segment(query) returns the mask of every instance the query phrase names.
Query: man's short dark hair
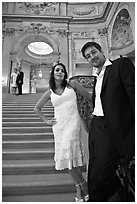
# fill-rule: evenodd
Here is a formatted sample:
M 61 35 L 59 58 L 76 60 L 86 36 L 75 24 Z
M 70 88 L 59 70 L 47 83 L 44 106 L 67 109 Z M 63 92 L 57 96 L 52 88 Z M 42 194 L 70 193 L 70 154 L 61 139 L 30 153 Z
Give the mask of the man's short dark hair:
M 96 47 L 101 53 L 101 49 L 102 49 L 100 45 L 98 43 L 94 42 L 88 42 L 85 44 L 84 45 L 81 50 L 83 57 L 86 58 L 85 54 L 85 50 L 89 47 Z

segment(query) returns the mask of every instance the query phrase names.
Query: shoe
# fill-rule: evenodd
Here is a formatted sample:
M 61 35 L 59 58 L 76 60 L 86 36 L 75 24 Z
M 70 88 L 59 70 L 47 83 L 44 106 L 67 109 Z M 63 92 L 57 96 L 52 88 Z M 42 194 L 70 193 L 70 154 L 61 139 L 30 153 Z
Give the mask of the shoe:
M 86 202 L 89 200 L 89 195 L 88 195 L 84 196 L 85 203 Z
M 88 194 L 84 196 L 84 199 L 86 203 L 89 199 L 89 195 Z M 84 179 L 83 183 L 80 183 L 82 189 L 83 188 L 85 187 L 82 185 L 86 184 L 86 181 Z M 85 194 L 84 191 L 83 193 Z
M 75 202 L 83 202 L 86 201 L 82 198 L 79 199 L 75 197 Z
M 75 202 L 85 202 L 84 198 L 80 197 L 82 198 L 79 198 L 75 197 Z M 79 184 L 74 185 L 77 186 L 75 187 L 81 189 L 81 185 Z

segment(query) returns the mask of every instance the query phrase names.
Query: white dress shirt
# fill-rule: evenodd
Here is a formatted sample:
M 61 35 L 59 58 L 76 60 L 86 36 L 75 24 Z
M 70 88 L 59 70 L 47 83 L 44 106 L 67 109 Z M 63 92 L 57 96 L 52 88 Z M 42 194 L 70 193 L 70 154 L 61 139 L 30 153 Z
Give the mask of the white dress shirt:
M 102 68 L 102 69 L 99 75 L 98 76 L 96 72 L 92 74 L 95 76 L 97 76 L 97 80 L 95 88 L 95 105 L 93 113 L 93 115 L 100 116 L 104 116 L 104 115 L 101 102 L 100 95 L 102 87 L 102 85 L 104 74 L 106 67 L 107 66 L 112 64 L 107 58 L 106 60 L 103 67 Z

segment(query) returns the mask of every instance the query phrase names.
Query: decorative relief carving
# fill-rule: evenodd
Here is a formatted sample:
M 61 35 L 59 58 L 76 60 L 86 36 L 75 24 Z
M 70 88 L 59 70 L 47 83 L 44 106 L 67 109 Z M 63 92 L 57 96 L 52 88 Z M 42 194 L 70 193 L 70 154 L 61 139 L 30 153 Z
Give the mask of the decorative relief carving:
M 24 33 L 26 32 L 31 33 L 35 33 L 33 34 L 38 35 L 43 32 L 51 35 L 52 34 L 58 34 L 58 36 L 63 37 L 67 37 L 68 33 L 69 33 L 68 30 L 64 29 L 54 29 L 50 27 L 50 23 L 49 26 L 46 26 L 41 23 L 30 23 L 28 24 L 23 26 L 22 24 L 20 27 L 16 28 L 9 28 L 8 26 L 6 29 L 4 24 L 3 27 L 3 34 L 6 35 L 12 35 L 16 32 L 15 31 L 19 33 Z
M 121 48 L 126 46 L 132 43 L 133 43 L 133 38 L 131 26 L 131 17 L 129 15 L 128 11 L 126 9 L 122 9 L 117 16 L 113 27 L 112 36 L 112 48 Z
M 93 17 L 98 16 L 102 14 L 103 14 L 105 8 L 107 3 L 105 2 L 98 2 L 94 3 L 73 3 L 69 4 L 68 2 L 67 12 L 68 16 L 79 17 L 88 17 L 86 18 L 91 17 L 89 18 Z
M 16 12 L 17 14 L 21 14 L 38 15 L 59 15 L 59 3 L 55 2 L 16 2 Z
M 68 15 L 70 16 L 81 17 L 85 16 L 87 17 L 91 16 L 89 17 L 96 15 L 98 15 L 98 12 L 97 5 L 93 4 L 84 4 L 86 5 L 80 4 L 76 4 L 78 5 L 68 5 Z
M 82 37 L 86 38 L 89 38 L 94 39 L 95 38 L 97 33 L 95 32 L 97 31 L 90 31 L 88 32 L 73 32 L 72 35 L 73 38 L 84 38 Z
M 15 29 L 13 28 L 6 28 L 4 23 L 3 22 L 2 29 L 2 35 L 5 36 L 9 36 L 14 35 L 15 31 Z
M 104 36 L 108 36 L 108 32 L 107 28 L 101 28 L 103 29 L 98 29 L 98 34 L 103 37 Z
M 6 2 L 2 2 L 2 14 L 6 14 L 8 10 L 8 3 Z

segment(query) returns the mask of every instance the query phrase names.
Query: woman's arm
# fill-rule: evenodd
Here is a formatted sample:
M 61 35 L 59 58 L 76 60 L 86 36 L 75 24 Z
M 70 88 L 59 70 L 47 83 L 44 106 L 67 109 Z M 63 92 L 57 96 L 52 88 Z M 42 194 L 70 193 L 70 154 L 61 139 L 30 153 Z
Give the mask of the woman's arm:
M 81 84 L 74 80 L 72 80 L 68 82 L 69 85 L 73 88 L 74 88 L 79 91 L 79 93 L 91 102 L 92 102 L 92 97 L 89 93 Z
M 34 108 L 34 112 L 39 116 L 41 120 L 50 125 L 52 125 L 56 124 L 56 120 L 53 118 L 54 119 L 49 119 L 45 117 L 45 116 L 42 112 L 41 110 L 42 108 L 45 104 L 46 103 L 47 103 L 50 98 L 51 93 L 49 89 L 48 91 L 43 94 L 43 95 L 37 103 Z

